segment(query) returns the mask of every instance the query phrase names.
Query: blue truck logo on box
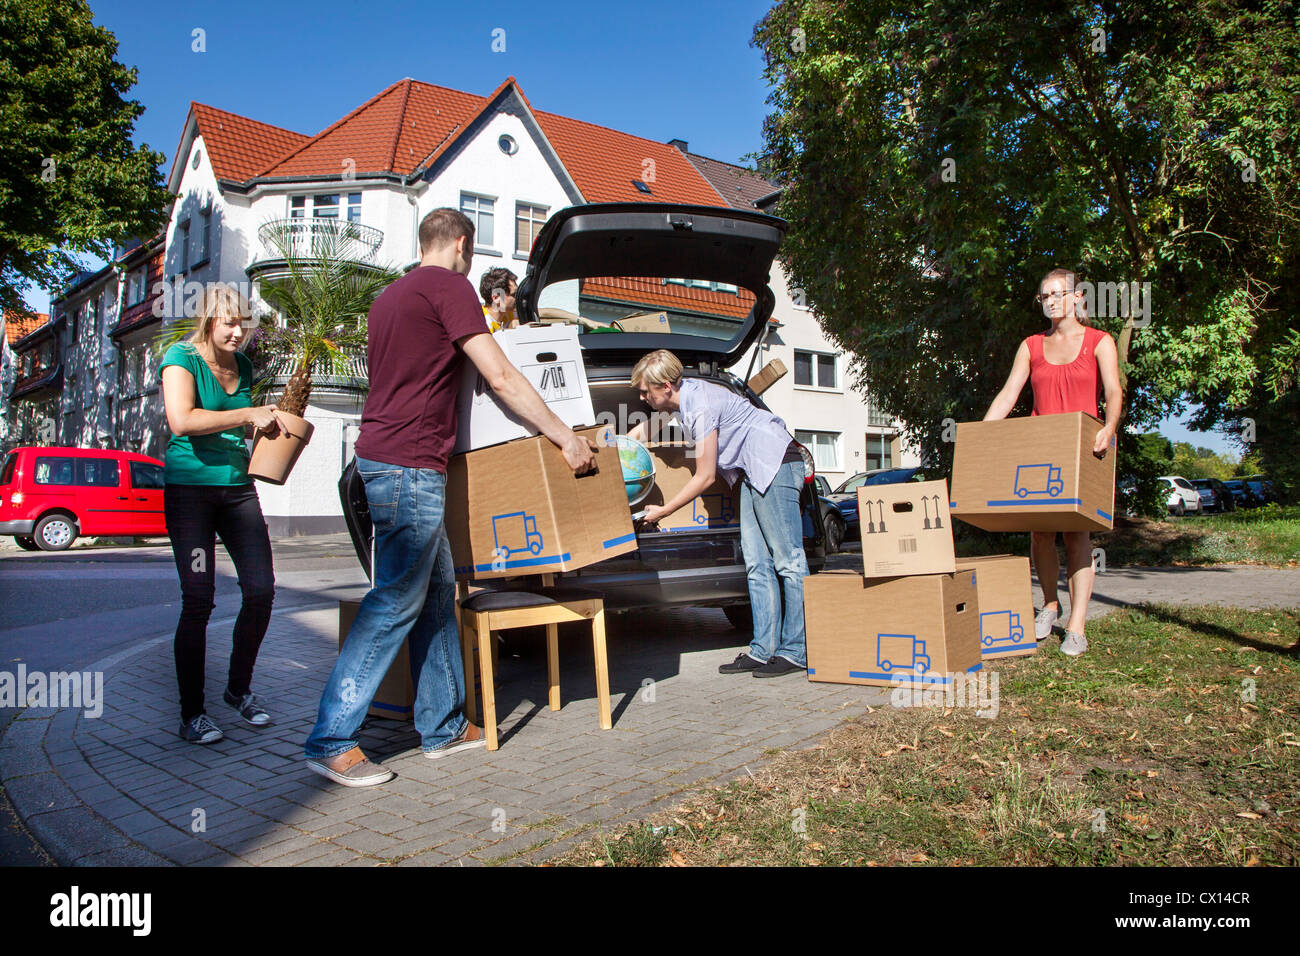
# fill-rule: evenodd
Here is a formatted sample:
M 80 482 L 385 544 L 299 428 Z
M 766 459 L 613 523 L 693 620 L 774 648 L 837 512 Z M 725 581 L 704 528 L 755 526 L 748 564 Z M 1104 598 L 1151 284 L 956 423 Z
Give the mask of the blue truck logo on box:
M 536 527 L 536 518 L 523 512 L 493 516 L 494 554 L 504 557 L 527 551 L 539 556 L 543 547 L 543 539 Z
M 698 525 L 707 525 L 709 518 L 705 499 L 711 499 L 718 514 L 718 520 L 724 523 L 730 522 L 734 515 L 732 499 L 729 495 L 720 494 L 699 495 L 694 501 L 693 505 L 692 520 Z
M 1030 495 L 1047 495 L 1054 498 L 1061 494 L 1064 486 L 1061 477 L 1061 467 L 1045 463 L 1043 464 L 1021 465 L 1017 467 L 1014 492 L 1017 497 L 1022 499 Z
M 1008 610 L 980 613 L 981 643 L 986 648 L 1003 643 L 1014 645 L 1020 644 L 1024 638 L 1024 631 L 1019 614 Z
M 885 634 L 878 634 L 877 661 L 879 667 L 887 673 L 895 669 L 913 670 L 920 675 L 931 669 L 931 660 L 925 652 L 925 641 L 917 639 L 915 635 Z

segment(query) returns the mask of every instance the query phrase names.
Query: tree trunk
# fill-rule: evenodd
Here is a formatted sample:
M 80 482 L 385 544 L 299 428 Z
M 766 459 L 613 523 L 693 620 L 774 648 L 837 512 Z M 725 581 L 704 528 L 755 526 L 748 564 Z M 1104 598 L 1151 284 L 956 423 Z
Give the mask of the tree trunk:
M 312 390 L 312 381 L 310 371 L 310 366 L 303 362 L 291 376 L 285 387 L 282 398 L 278 405 L 281 410 L 300 417 L 305 417 L 305 412 Z

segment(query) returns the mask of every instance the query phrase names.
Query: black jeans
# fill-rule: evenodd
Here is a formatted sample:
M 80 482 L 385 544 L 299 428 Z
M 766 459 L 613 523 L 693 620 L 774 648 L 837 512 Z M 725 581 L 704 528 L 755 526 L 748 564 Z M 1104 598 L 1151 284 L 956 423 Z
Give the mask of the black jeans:
M 257 654 L 269 623 L 274 593 L 272 557 L 268 531 L 255 488 L 251 482 L 243 486 L 166 485 L 164 497 L 165 518 L 181 583 L 182 609 L 175 636 L 174 650 L 183 722 L 204 713 L 204 681 L 206 650 L 206 628 L 214 602 L 215 536 L 219 536 L 235 566 L 242 595 L 242 606 L 234 627 L 227 690 L 239 697 L 249 692 Z

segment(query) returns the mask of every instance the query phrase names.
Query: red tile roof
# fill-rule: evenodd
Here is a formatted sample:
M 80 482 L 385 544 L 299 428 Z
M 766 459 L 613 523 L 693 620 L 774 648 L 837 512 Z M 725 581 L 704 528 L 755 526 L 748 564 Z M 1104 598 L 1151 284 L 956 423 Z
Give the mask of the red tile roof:
M 609 299 L 643 305 L 649 309 L 664 309 L 685 311 L 741 319 L 748 314 L 755 301 L 753 294 L 742 288 L 737 295 L 673 284 L 665 284 L 662 279 L 655 278 L 601 277 L 584 279 L 581 293 L 582 297 Z
M 10 346 L 47 323 L 49 319 L 48 314 L 36 313 L 29 317 L 13 311 L 5 311 L 4 316 L 4 324 L 6 341 Z
M 381 172 L 410 173 L 424 165 L 485 106 L 485 98 L 407 79 L 395 83 L 315 136 L 305 139 L 292 151 L 257 171 L 261 176 L 284 177 L 339 174 L 351 159 L 357 173 Z
M 204 139 L 216 178 L 242 182 L 248 180 L 276 160 L 308 140 L 308 136 L 192 101 L 191 108 L 196 117 L 199 133 Z M 336 167 L 333 172 L 341 171 Z
M 675 147 L 555 114 L 537 111 L 534 115 L 587 202 L 659 202 L 721 206 L 726 204 L 703 177 Z M 651 193 L 643 193 L 632 184 L 634 180 L 647 181 Z

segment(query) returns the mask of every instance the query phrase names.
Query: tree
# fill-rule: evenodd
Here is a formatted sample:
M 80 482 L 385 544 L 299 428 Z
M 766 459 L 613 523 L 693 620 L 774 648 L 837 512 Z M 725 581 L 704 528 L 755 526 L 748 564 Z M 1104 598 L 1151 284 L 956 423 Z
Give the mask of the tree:
M 1028 18 L 1022 2 L 927 0 L 902 5 L 880 0 L 783 0 L 756 27 L 774 109 L 765 122 L 766 163 L 784 189 L 776 211 L 792 223 L 781 255 L 793 281 L 811 299 L 830 338 L 856 356 L 857 371 L 884 412 L 899 418 L 932 466 L 949 457 L 943 420 L 980 418 L 1001 386 L 1021 338 L 1047 326 L 1032 300 L 1041 276 L 1054 266 L 1073 267 L 1096 286 L 1094 322 L 1117 337 L 1129 424 L 1148 427 L 1190 399 L 1243 408 L 1267 371 L 1261 358 L 1298 323 L 1293 285 L 1300 232 L 1300 190 L 1296 178 L 1296 129 L 1300 127 L 1300 44 L 1293 3 L 1282 0 L 1249 5 L 1235 0 L 1137 0 L 1039 5 Z M 1126 473 L 1133 436 L 1120 435 L 1120 469 Z
M 133 124 L 144 108 L 136 101 L 122 99 L 135 83 L 137 74 L 116 61 L 117 41 L 108 30 L 93 25 L 89 8 L 77 0 L 0 0 L 0 307 L 27 312 L 21 293 L 29 281 L 49 289 L 63 288 L 81 267 L 75 254 L 90 253 L 110 259 L 113 245 L 133 236 L 153 235 L 163 225 L 171 202 L 158 167 L 165 158 L 145 145 L 132 146 Z

